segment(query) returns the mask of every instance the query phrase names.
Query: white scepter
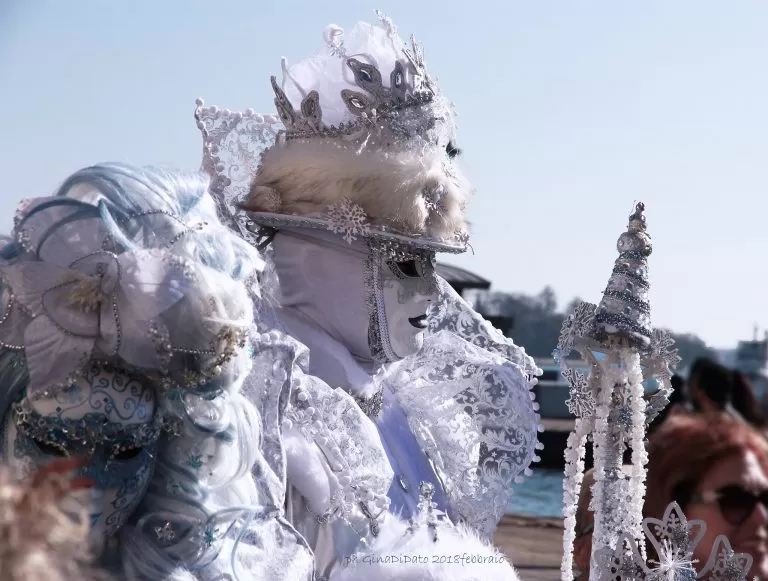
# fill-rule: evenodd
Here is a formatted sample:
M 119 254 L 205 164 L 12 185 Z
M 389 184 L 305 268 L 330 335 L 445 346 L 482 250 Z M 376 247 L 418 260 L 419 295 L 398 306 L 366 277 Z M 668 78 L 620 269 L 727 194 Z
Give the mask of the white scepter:
M 652 250 L 642 203 L 638 203 L 625 232 L 620 235 L 617 244 L 619 254 L 599 306 L 582 302 L 565 321 L 554 355 L 570 385 L 569 409 L 577 418 L 566 451 L 564 494 L 565 533 L 562 578 L 567 581 L 572 580 L 572 547 L 575 536 L 575 516 L 583 473 L 586 441 L 591 436 L 593 447 L 595 483 L 592 488 L 594 520 L 591 579 L 601 578 L 601 567 L 595 566 L 595 555 L 607 547 L 613 553 L 622 538 L 632 539 L 640 557 L 645 555 L 642 512 L 645 493 L 645 468 L 647 457 L 644 443 L 646 426 L 668 402 L 672 366 L 679 361 L 673 340 L 667 332 L 651 329 L 647 259 Z M 566 357 L 575 349 L 590 368 L 587 375 L 569 366 Z M 658 387 L 648 403 L 644 396 L 644 380 L 654 380 Z M 624 451 L 631 448 L 631 473 L 628 477 L 622 470 Z

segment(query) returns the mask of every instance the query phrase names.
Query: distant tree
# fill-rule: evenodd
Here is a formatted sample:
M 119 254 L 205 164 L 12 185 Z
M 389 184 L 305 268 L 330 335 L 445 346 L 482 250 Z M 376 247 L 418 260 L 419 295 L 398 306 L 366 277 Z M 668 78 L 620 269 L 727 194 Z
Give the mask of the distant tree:
M 690 366 L 693 361 L 699 357 L 706 357 L 717 360 L 718 356 L 716 351 L 707 346 L 705 342 L 696 335 L 688 333 L 680 334 L 672 333 L 675 340 L 678 351 L 681 361 L 678 367 L 681 371 Z
M 552 288 L 548 284 L 539 294 L 537 297 L 545 314 L 555 314 L 557 310 L 557 301 L 556 294 Z

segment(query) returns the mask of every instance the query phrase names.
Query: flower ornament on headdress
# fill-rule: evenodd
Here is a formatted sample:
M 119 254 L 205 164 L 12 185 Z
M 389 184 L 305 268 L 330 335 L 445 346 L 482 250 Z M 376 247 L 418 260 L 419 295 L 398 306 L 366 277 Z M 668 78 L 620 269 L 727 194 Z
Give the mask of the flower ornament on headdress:
M 390 19 L 379 13 L 379 25 L 359 23 L 347 31 L 333 24 L 325 30 L 326 51 L 288 66 L 283 59 L 283 80 L 271 79 L 278 117 L 206 108 L 199 99 L 195 115 L 204 140 L 203 168 L 212 176 L 211 192 L 235 228 L 247 237 L 262 229 L 303 228 L 327 230 L 341 235 L 348 244 L 359 238 L 390 248 L 415 248 L 429 251 L 464 252 L 468 240 L 465 204 L 471 188 L 453 162 L 457 151 L 453 142 L 455 128 L 453 108 L 427 72 L 421 47 L 413 40 L 409 46 L 402 41 Z
M 180 336 L 189 334 L 170 325 L 167 318 L 195 286 L 202 267 L 169 249 L 190 229 L 171 216 L 161 215 L 170 233 L 164 244 L 148 248 L 136 247 L 102 216 L 109 211 L 102 207 L 66 198 L 43 198 L 25 202 L 17 215 L 14 237 L 24 251 L 20 258 L 0 266 L 0 276 L 4 284 L 4 315 L 0 323 L 0 344 L 8 348 L 24 350 L 30 375 L 27 393 L 32 399 L 69 387 L 75 377 L 87 371 L 93 360 L 116 361 L 125 367 L 168 374 L 182 371 L 174 368 L 174 356 L 181 352 L 210 359 L 210 364 L 196 370 L 198 383 L 222 361 L 222 356 L 236 339 L 223 328 L 184 345 L 176 344 Z M 132 219 L 152 222 L 158 217 L 149 213 Z

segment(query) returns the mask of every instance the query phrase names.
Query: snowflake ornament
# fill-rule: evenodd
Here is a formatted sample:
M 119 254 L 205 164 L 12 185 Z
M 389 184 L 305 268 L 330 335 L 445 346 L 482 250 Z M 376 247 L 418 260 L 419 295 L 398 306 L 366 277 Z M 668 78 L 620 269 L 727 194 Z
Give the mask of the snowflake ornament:
M 569 410 L 575 417 L 588 418 L 594 414 L 595 406 L 595 400 L 587 378 L 582 372 L 568 368 L 564 368 L 561 372 L 570 385 L 570 395 L 566 403 Z
M 329 221 L 328 227 L 330 231 L 341 236 L 348 244 L 360 237 L 366 236 L 369 230 L 368 225 L 368 218 L 363 208 L 346 197 L 340 202 L 329 207 L 327 213 L 327 217 Z
M 594 562 L 600 573 L 598 579 L 616 581 L 636 581 L 644 579 L 646 569 L 640 556 L 635 540 L 623 533 L 617 540 L 615 549 L 606 545 L 595 551 L 593 556 Z
M 644 362 L 648 368 L 646 375 L 653 375 L 658 377 L 667 378 L 671 375 L 671 370 L 675 369 L 681 360 L 675 345 L 675 341 L 671 334 L 667 331 L 662 329 L 654 329 L 652 336 L 648 354 L 644 358 Z
M 560 335 L 557 346 L 557 351 L 568 352 L 573 348 L 576 341 L 580 338 L 584 337 L 592 330 L 596 305 L 582 301 L 574 310 L 563 322 Z
M 682 553 L 673 546 L 669 541 L 665 540 L 659 553 L 659 559 L 650 561 L 655 567 L 651 569 L 646 577 L 646 581 L 693 581 L 697 578 L 697 574 L 693 566 L 694 562 L 687 553 Z
M 176 536 L 174 531 L 173 526 L 170 522 L 165 522 L 162 526 L 158 526 L 154 528 L 155 534 L 159 542 L 165 543 L 169 543 L 174 541 Z
M 664 546 L 675 548 L 678 552 L 688 555 L 692 554 L 694 549 L 704 535 L 706 526 L 704 522 L 699 520 L 688 520 L 678 504 L 674 502 L 667 507 L 661 520 L 649 517 L 643 520 L 643 526 L 646 536 L 658 554 Z
M 646 425 L 649 425 L 668 404 L 672 390 L 670 382 L 672 371 L 679 363 L 681 359 L 675 346 L 674 339 L 669 332 L 659 329 L 654 329 L 648 351 L 642 357 L 642 365 L 644 369 L 644 375 L 657 378 L 660 387 L 657 392 L 649 397 L 646 412 Z
M 654 329 L 651 346 L 652 357 L 663 360 L 667 363 L 668 368 L 673 369 L 680 363 L 681 358 L 675 345 L 675 339 L 668 331 L 661 329 Z
M 738 554 L 734 552 L 728 539 L 725 536 L 721 535 L 715 539 L 709 561 L 699 574 L 699 579 L 710 581 L 745 581 L 753 563 L 753 557 L 749 554 Z

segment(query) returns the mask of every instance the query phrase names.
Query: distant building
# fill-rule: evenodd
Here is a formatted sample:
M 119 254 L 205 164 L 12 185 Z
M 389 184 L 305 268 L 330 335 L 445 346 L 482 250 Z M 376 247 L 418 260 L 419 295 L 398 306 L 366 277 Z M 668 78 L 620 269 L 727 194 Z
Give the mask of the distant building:
M 464 291 L 469 289 L 476 290 L 490 290 L 491 282 L 486 279 L 467 270 L 455 266 L 442 263 L 437 263 L 436 268 L 437 274 L 448 282 L 458 294 L 464 296 Z
M 755 333 L 755 338 L 750 341 L 740 341 L 733 355 L 732 366 L 736 369 L 740 371 L 748 378 L 756 396 L 760 400 L 765 400 L 768 389 L 768 332 L 761 341 L 757 339 L 757 333 Z

